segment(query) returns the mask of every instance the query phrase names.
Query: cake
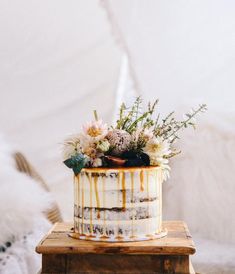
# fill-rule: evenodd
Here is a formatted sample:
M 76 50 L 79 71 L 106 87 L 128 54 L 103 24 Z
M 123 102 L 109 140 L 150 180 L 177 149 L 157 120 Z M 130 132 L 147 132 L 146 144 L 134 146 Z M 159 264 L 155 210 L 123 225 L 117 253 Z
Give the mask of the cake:
M 156 115 L 155 111 L 158 99 L 153 104 L 149 103 L 146 111 L 143 110 L 142 101 L 139 96 L 130 108 L 122 104 L 116 124 L 109 126 L 98 118 L 97 112 L 93 111 L 95 120 L 84 124 L 80 133 L 70 137 L 64 142 L 64 164 L 73 170 L 74 174 L 74 228 L 70 236 L 80 239 L 103 241 L 135 241 L 152 239 L 165 236 L 167 232 L 162 229 L 162 182 L 169 177 L 169 159 L 179 153 L 173 146 L 178 137 L 179 130 L 195 125 L 193 121 L 195 115 L 205 110 L 207 105 L 200 105 L 198 109 L 186 114 L 184 120 L 178 122 L 174 117 L 172 112 L 163 119 L 159 119 L 159 114 Z
M 136 168 L 85 168 L 75 177 L 74 184 L 74 222 L 75 236 L 82 239 L 87 239 L 109 241 L 132 241 L 150 239 L 166 235 L 162 230 L 162 170 L 158 167 L 138 167 Z

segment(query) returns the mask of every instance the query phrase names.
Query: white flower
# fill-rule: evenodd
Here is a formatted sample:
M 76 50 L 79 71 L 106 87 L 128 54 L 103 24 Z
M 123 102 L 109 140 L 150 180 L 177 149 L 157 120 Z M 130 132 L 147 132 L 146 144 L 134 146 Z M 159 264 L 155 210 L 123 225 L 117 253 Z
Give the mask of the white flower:
M 68 159 L 69 158 L 72 156 L 76 155 L 77 153 L 81 153 L 81 148 L 80 139 L 78 135 L 75 135 L 68 138 L 64 141 L 63 152 L 62 151 L 64 160 Z
M 167 180 L 170 176 L 169 174 L 170 168 L 168 164 L 169 162 L 169 160 L 162 157 L 157 157 L 152 154 L 150 156 L 150 165 L 157 166 L 158 166 L 162 169 L 163 175 L 163 181 Z
M 108 129 L 107 125 L 102 122 L 102 120 L 97 120 L 99 121 L 93 121 L 83 126 L 83 132 L 80 136 L 80 142 L 82 150 L 82 152 L 90 158 L 93 159 L 100 157 L 103 155 L 102 150 L 101 153 L 97 147 L 97 143 L 102 141 L 105 137 L 107 135 Z
M 108 132 L 108 128 L 107 124 L 103 123 L 102 119 L 97 121 L 94 121 L 90 122 L 83 126 L 83 132 L 84 130 L 83 136 L 84 138 L 94 142 L 97 141 L 101 140 L 106 136 Z
M 163 173 L 163 180 L 166 180 L 168 177 L 169 179 L 169 172 L 170 168 L 168 164 L 169 162 L 170 161 L 164 157 L 168 155 L 171 153 L 170 146 L 170 144 L 165 140 L 164 142 L 163 138 L 159 137 L 154 137 L 147 142 L 145 148 L 144 147 L 144 152 L 149 156 L 150 160 L 150 165 L 154 166 L 158 166 L 162 169 Z
M 171 154 L 170 145 L 167 140 L 163 140 L 163 138 L 161 137 L 154 137 L 147 142 L 145 147 L 144 147 L 143 151 L 150 156 L 151 155 L 154 157 L 158 158 L 161 157 Z
M 149 155 L 150 159 L 150 165 L 155 166 L 163 166 L 168 164 L 169 160 L 162 157 L 159 157 L 154 154 L 151 154 Z

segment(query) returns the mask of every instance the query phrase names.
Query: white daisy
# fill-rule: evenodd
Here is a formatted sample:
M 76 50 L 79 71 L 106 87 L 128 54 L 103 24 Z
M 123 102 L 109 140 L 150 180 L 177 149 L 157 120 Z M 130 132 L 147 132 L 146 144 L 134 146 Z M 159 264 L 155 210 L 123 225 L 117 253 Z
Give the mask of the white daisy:
M 169 142 L 167 140 L 163 140 L 163 138 L 161 137 L 155 137 L 151 139 L 146 143 L 146 145 L 143 150 L 146 154 L 151 155 L 155 157 L 162 157 L 170 154 L 171 153 L 170 146 Z

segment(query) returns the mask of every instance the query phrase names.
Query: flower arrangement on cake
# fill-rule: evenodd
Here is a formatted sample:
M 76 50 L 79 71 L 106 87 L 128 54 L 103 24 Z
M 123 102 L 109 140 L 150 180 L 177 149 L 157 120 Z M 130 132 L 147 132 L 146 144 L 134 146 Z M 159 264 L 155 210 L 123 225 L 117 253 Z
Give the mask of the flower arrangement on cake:
M 174 111 L 161 120 L 160 114 L 156 114 L 156 108 L 158 101 L 157 99 L 153 104 L 149 103 L 146 110 L 142 112 L 142 101 L 141 96 L 137 98 L 131 107 L 127 107 L 124 103 L 120 106 L 119 115 L 115 125 L 109 126 L 99 118 L 96 111 L 94 111 L 94 121 L 89 122 L 83 126 L 82 132 L 67 139 L 64 143 L 64 163 L 67 167 L 72 168 L 76 176 L 84 167 L 113 167 L 122 166 L 126 167 L 155 166 L 159 166 L 164 170 L 165 178 L 169 177 L 169 159 L 175 156 L 181 152 L 173 147 L 175 142 L 179 138 L 178 134 L 180 130 L 187 128 L 189 126 L 195 128 L 195 116 L 200 113 L 206 110 L 206 104 L 199 105 L 198 109 L 193 109 L 184 115 L 184 119 L 178 122 L 174 117 Z
M 173 145 L 178 138 L 179 131 L 190 126 L 195 127 L 194 119 L 197 114 L 206 110 L 206 105 L 201 105 L 196 109 L 186 114 L 183 120 L 179 121 L 174 118 L 174 112 L 172 112 L 163 119 L 156 113 L 157 99 L 153 104 L 149 103 L 147 109 L 143 110 L 142 98 L 138 97 L 130 108 L 122 104 L 119 111 L 119 116 L 115 125 L 109 126 L 99 118 L 96 111 L 94 111 L 94 121 L 85 124 L 81 133 L 66 140 L 64 144 L 64 164 L 73 170 L 74 174 L 74 231 L 70 236 L 80 239 L 103 241 L 136 241 L 153 239 L 165 236 L 167 233 L 162 226 L 162 182 L 169 177 L 169 159 L 180 153 Z

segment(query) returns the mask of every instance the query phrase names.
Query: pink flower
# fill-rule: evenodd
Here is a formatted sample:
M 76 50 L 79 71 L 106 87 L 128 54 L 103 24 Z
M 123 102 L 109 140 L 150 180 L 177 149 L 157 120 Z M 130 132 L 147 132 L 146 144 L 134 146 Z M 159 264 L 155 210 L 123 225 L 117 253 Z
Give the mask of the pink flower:
M 152 139 L 154 135 L 153 132 L 153 128 L 145 128 L 142 134 L 144 139 L 147 141 L 151 139 L 151 137 Z
M 91 139 L 94 141 L 98 141 L 102 139 L 107 135 L 108 129 L 108 128 L 107 124 L 103 123 L 104 122 L 100 119 L 101 120 L 95 121 L 90 122 L 85 125 L 83 125 L 84 137 L 88 137 L 86 138 Z

